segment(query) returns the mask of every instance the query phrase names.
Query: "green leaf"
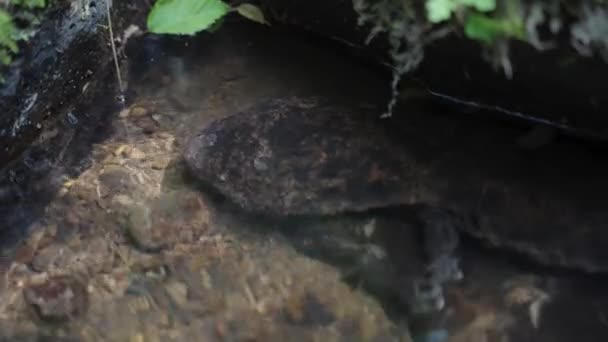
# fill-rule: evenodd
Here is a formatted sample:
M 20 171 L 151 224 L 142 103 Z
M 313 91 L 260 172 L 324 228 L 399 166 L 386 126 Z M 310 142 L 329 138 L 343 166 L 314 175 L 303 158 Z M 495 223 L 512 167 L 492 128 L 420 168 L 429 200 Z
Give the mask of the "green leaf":
M 147 25 L 150 32 L 160 34 L 175 34 L 192 35 L 201 31 L 205 30 L 230 11 L 230 6 L 225 3 L 221 0 L 157 0 L 147 18 Z
M 0 48 L 0 64 L 7 65 L 11 63 L 12 59 L 11 55 L 9 53 L 6 49 L 2 48 Z
M 525 40 L 525 29 L 523 23 L 519 20 L 499 19 L 491 18 L 481 14 L 471 13 L 467 18 L 465 25 L 465 33 L 469 38 L 478 40 L 489 44 L 495 41 L 499 37 L 510 37 Z
M 463 5 L 469 7 L 471 7 L 481 12 L 490 12 L 495 10 L 496 8 L 496 0 L 457 0 Z
M 17 1 L 12 1 L 24 7 L 32 9 L 37 8 L 43 8 L 47 5 L 45 0 L 21 0 Z
M 456 7 L 456 2 L 453 0 L 427 0 L 425 4 L 426 9 L 427 13 L 427 17 L 430 22 L 435 23 L 441 22 L 449 19 L 453 11 Z
M 242 16 L 253 21 L 263 24 L 268 24 L 261 9 L 259 7 L 252 4 L 245 3 L 240 5 L 235 10 Z
M 18 52 L 18 48 L 16 42 L 14 38 L 16 30 L 12 18 L 9 13 L 5 11 L 0 9 L 0 47 L 4 46 L 14 53 Z
M 225 19 L 225 17 L 221 17 L 221 18 L 207 28 L 206 31 L 211 33 L 216 32 L 221 28 Z
M 428 20 L 433 23 L 438 23 L 450 19 L 455 10 L 460 7 L 466 7 L 474 9 L 481 12 L 490 12 L 496 10 L 496 0 L 427 0 L 425 4 Z

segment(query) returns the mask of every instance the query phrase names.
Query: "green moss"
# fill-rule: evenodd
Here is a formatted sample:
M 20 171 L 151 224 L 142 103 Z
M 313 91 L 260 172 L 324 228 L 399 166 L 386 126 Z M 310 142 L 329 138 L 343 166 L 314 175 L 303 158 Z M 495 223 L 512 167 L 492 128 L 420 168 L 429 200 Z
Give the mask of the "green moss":
M 514 38 L 522 40 L 526 40 L 526 34 L 524 24 L 520 18 L 494 18 L 478 13 L 472 13 L 467 18 L 464 27 L 464 31 L 467 37 L 480 41 L 487 44 L 491 44 L 501 37 L 505 37 Z
M 12 59 L 12 54 L 17 53 L 18 49 L 15 37 L 16 28 L 14 24 L 12 16 L 8 12 L 4 10 L 0 10 L 0 63 L 5 64 L 9 64 Z
M 496 10 L 496 0 L 427 0 L 425 4 L 427 19 L 433 23 L 438 23 L 449 19 L 452 17 L 453 13 L 462 8 L 470 8 L 482 12 L 490 12 Z
M 11 3 L 16 6 L 22 6 L 20 7 L 31 9 L 42 8 L 46 7 L 46 0 L 12 0 L 8 2 Z
M 7 65 L 11 63 L 13 58 L 19 51 L 18 42 L 27 39 L 32 26 L 37 24 L 39 20 L 37 14 L 39 10 L 45 8 L 47 4 L 46 0 L 10 0 L 3 2 L 0 6 L 0 64 Z M 24 23 L 19 28 L 15 23 L 16 16 Z

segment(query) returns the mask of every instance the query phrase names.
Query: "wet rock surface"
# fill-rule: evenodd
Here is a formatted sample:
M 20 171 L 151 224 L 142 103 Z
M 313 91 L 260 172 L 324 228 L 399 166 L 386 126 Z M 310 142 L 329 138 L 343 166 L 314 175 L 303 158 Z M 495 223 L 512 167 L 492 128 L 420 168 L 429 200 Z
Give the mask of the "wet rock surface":
M 194 138 L 187 146 L 184 157 L 194 176 L 229 198 L 247 211 L 270 213 L 277 216 L 298 215 L 333 214 L 346 211 L 358 211 L 404 203 L 414 190 L 410 180 L 418 179 L 416 167 L 406 156 L 395 151 L 394 146 L 380 127 L 373 124 L 375 115 L 357 108 L 329 104 L 318 98 L 291 97 L 266 100 L 245 111 L 213 123 Z
M 0 86 L 0 147 L 0 167 L 4 167 L 12 160 L 27 149 L 41 134 L 59 119 L 73 125 L 77 125 L 82 117 L 89 114 L 81 111 L 83 105 L 90 105 L 98 94 L 96 89 L 107 87 L 107 75 L 112 62 L 107 30 L 101 27 L 107 23 L 105 0 L 98 1 L 68 1 L 48 6 L 34 35 L 22 46 L 15 62 L 8 68 L 2 67 L 6 80 Z M 119 32 L 131 24 L 140 24 L 145 16 L 144 10 L 147 6 L 144 0 L 128 3 L 117 2 L 112 8 L 114 29 Z M 114 87 L 115 94 L 118 87 Z
M 602 175 L 608 171 L 608 162 L 596 159 L 584 146 L 559 141 L 535 152 L 521 151 L 516 142 L 516 131 L 495 125 L 490 134 L 480 123 L 427 113 L 413 112 L 394 120 L 392 132 L 369 119 L 373 114 L 361 115 L 356 107 L 341 107 L 318 99 L 292 97 L 265 101 L 244 111 L 213 123 L 192 139 L 185 151 L 185 159 L 194 176 L 246 210 L 277 215 L 294 215 L 334 214 L 345 211 L 361 211 L 385 206 L 423 204 L 455 212 L 453 227 L 497 246 L 509 248 L 547 265 L 562 266 L 593 272 L 608 270 L 607 235 L 604 231 L 608 222 L 608 214 L 604 209 L 608 191 L 608 182 Z
M 286 235 L 297 250 L 312 257 L 320 259 L 344 270 L 344 279 L 354 286 L 363 288 L 382 300 L 396 306 L 412 315 L 427 314 L 443 310 L 445 304 L 444 287 L 462 280 L 462 275 L 455 245 L 444 234 L 439 238 L 433 238 L 427 234 L 428 225 L 417 217 L 412 209 L 397 216 L 381 212 L 370 214 L 344 215 L 305 220 L 282 225 Z

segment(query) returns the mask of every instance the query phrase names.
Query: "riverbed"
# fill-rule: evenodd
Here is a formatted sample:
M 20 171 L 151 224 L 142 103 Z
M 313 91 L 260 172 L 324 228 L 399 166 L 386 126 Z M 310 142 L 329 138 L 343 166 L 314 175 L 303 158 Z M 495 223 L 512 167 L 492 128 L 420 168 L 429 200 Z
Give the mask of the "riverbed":
M 390 260 L 364 265 L 355 282 L 350 276 L 365 248 L 347 249 L 348 258 L 335 262 L 334 253 L 301 247 L 298 234 L 285 234 L 286 226 L 240 214 L 226 200 L 205 191 L 188 174 L 181 156 L 189 138 L 214 121 L 246 109 L 262 99 L 298 95 L 318 95 L 363 106 L 382 106 L 389 100 L 390 86 L 385 75 L 311 39 L 250 23 L 230 24 L 218 31 L 195 39 L 166 40 L 150 37 L 136 41 L 125 73 L 128 86 L 126 102 L 117 101 L 113 74 L 107 74 L 108 86 L 93 106 L 78 108 L 46 130 L 33 146 L 3 172 L 0 193 L 2 257 L 0 261 L 0 337 L 8 341 L 408 341 L 425 342 L 546 341 L 604 341 L 608 335 L 608 294 L 605 290 L 606 278 L 575 272 L 542 268 L 518 257 L 465 239 L 459 252 L 465 278 L 446 287 L 446 304 L 440 312 L 424 317 L 411 317 L 403 306 L 393 300 L 392 291 L 398 294 L 393 267 L 388 271 L 381 265 L 401 263 Z M 363 227 L 371 223 L 365 220 L 339 220 L 311 222 L 311 231 L 321 234 L 332 227 Z M 410 257 L 406 248 L 397 248 L 385 258 L 404 260 Z M 393 115 L 407 115 L 407 110 L 427 110 L 434 107 L 407 105 Z M 375 279 L 379 286 L 365 286 Z

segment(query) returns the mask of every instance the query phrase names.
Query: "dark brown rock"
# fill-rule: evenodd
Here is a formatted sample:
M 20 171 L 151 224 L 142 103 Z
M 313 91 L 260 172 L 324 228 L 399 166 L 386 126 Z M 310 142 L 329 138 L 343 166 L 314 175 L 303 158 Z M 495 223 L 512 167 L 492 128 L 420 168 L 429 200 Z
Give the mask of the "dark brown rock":
M 608 161 L 602 158 L 603 151 L 569 141 L 557 141 L 532 151 L 521 148 L 516 141 L 523 133 L 519 129 L 463 117 L 457 118 L 425 112 L 419 108 L 413 108 L 379 124 L 357 106 L 344 107 L 316 99 L 284 98 L 266 101 L 243 112 L 213 123 L 190 141 L 185 153 L 185 159 L 195 177 L 246 210 L 277 215 L 321 215 L 398 205 L 423 204 L 455 213 L 458 221 L 455 227 L 492 245 L 519 252 L 542 264 L 580 269 L 591 272 L 608 272 L 608 213 L 605 209 L 608 202 Z
M 402 203 L 413 193 L 409 179 L 418 179 L 419 175 L 413 175 L 417 170 L 404 154 L 390 152 L 394 146 L 374 123 L 373 116 L 362 116 L 361 108 L 351 108 L 322 104 L 320 99 L 293 98 L 269 100 L 244 112 L 214 123 L 191 141 L 185 153 L 187 163 L 197 178 L 203 181 L 247 210 L 264 212 L 276 215 L 334 214 L 343 211 L 360 211 Z

